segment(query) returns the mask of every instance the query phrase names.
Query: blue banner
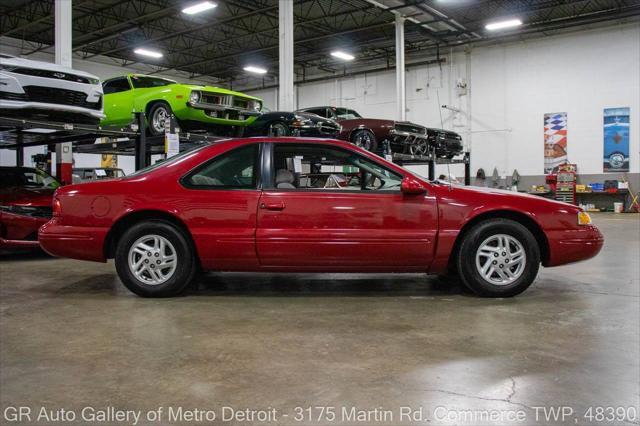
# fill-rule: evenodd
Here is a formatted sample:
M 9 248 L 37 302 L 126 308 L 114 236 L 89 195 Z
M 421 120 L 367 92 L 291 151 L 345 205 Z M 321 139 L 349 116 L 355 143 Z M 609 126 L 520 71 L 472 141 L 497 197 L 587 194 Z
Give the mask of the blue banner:
M 604 172 L 629 172 L 629 125 L 630 107 L 622 108 L 608 108 L 604 109 L 604 151 L 603 166 Z

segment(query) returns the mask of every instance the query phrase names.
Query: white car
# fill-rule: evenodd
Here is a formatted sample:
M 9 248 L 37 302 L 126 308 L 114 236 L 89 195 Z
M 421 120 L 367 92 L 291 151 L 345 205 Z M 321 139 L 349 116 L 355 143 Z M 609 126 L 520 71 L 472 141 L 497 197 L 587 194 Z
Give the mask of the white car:
M 46 62 L 36 61 L 0 54 L 0 115 L 37 119 L 42 118 L 69 123 L 98 124 L 105 116 L 103 112 L 103 90 L 99 78 L 91 74 L 70 68 Z

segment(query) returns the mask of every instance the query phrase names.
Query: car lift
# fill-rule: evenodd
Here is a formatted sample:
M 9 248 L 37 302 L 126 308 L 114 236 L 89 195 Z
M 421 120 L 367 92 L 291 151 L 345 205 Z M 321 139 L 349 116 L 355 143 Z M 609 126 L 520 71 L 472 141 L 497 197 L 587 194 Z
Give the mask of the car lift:
M 73 142 L 75 152 L 82 153 L 129 155 L 135 155 L 135 167 L 137 171 L 151 164 L 151 155 L 165 153 L 165 136 L 147 136 L 145 130 L 145 113 L 135 113 L 135 119 L 129 129 L 114 129 L 82 124 L 34 120 L 0 116 L 0 149 L 16 149 L 16 166 L 24 166 L 24 148 L 32 146 L 48 146 L 66 142 Z M 214 142 L 222 138 L 202 133 L 180 133 L 180 143 L 181 149 L 187 149 L 192 146 L 201 144 Z M 171 132 L 175 131 L 175 123 L 172 119 Z M 96 139 L 104 139 L 108 142 L 96 143 Z
M 471 183 L 470 166 L 470 152 L 464 152 L 462 158 L 456 159 L 438 158 L 435 153 L 435 148 L 427 156 L 407 154 L 394 152 L 392 154 L 392 158 L 393 162 L 402 166 L 409 165 L 428 165 L 428 180 L 435 180 L 435 166 L 438 164 L 464 164 L 464 185 L 468 187 Z
M 165 136 L 146 136 L 145 113 L 135 113 L 135 119 L 129 128 L 121 129 L 102 128 L 93 125 L 33 120 L 0 116 L 0 149 L 15 149 L 17 166 L 24 166 L 24 148 L 32 146 L 48 146 L 66 142 L 73 142 L 75 152 L 81 153 L 128 155 L 135 155 L 135 169 L 139 170 L 151 164 L 151 155 L 165 154 Z M 435 164 L 465 164 L 464 185 L 470 185 L 470 153 L 466 151 L 461 159 L 453 159 L 437 158 L 434 150 L 427 155 L 415 155 L 392 152 L 392 161 L 400 165 L 428 165 L 428 179 L 435 180 Z M 222 137 L 201 133 L 179 132 L 180 150 L 185 150 L 197 145 L 219 141 Z M 176 129 L 176 122 L 173 117 L 167 132 L 174 133 Z M 96 139 L 107 139 L 106 142 L 96 143 Z M 391 152 L 387 145 L 386 152 Z

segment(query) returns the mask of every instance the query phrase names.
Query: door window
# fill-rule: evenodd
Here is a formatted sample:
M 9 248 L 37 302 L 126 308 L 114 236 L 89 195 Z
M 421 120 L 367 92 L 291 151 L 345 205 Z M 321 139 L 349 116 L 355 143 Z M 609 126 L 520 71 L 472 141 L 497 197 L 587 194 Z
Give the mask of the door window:
M 192 188 L 215 189 L 255 189 L 257 186 L 257 172 L 258 168 L 257 164 L 258 144 L 254 144 L 234 149 L 215 157 L 198 168 L 183 179 L 183 184 L 188 187 Z
M 344 191 L 400 191 L 402 176 L 362 156 L 350 151 L 324 145 L 276 143 L 274 147 L 274 164 L 275 176 L 274 185 L 277 189 L 294 190 Z
M 126 91 L 130 90 L 130 86 L 128 81 L 126 77 L 121 77 L 123 78 L 118 78 L 107 81 L 103 83 L 103 91 L 105 95 L 110 94 Z

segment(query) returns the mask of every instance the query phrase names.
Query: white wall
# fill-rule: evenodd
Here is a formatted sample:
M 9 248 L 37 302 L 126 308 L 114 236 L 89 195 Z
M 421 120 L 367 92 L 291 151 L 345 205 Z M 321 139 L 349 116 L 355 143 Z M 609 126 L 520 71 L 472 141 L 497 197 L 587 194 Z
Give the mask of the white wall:
M 602 134 L 603 108 L 631 106 L 631 173 L 639 173 L 640 87 L 640 24 L 636 23 L 525 41 L 473 48 L 469 55 L 461 51 L 448 54 L 447 64 L 410 68 L 407 72 L 407 119 L 423 125 L 451 129 L 460 133 L 472 149 L 472 173 L 482 167 L 489 176 L 496 167 L 501 175 L 511 175 L 515 168 L 522 175 L 543 175 L 543 114 L 550 112 L 568 112 L 568 153 L 570 161 L 577 163 L 581 174 L 602 174 Z M 297 87 L 296 101 L 299 108 L 325 104 L 351 107 L 368 117 L 395 118 L 395 76 L 393 71 L 388 71 L 301 85 Z M 73 66 L 94 73 L 103 78 L 132 70 L 76 59 Z M 265 89 L 251 93 L 264 99 L 266 106 L 273 110 L 277 109 L 277 89 Z M 458 97 L 454 84 L 461 77 L 469 82 L 469 95 Z M 99 156 L 77 157 L 78 165 L 99 162 Z M 439 108 L 443 103 L 461 109 L 461 114 Z M 12 154 L 0 151 L 0 164 L 4 164 Z M 454 166 L 451 172 L 458 176 L 463 175 L 462 166 Z M 445 167 L 439 167 L 437 174 L 444 173 Z
M 459 132 L 472 147 L 472 174 L 482 167 L 489 176 L 496 167 L 501 175 L 512 175 L 514 168 L 522 175 L 543 175 L 543 114 L 551 112 L 568 112 L 568 160 L 577 163 L 580 174 L 601 174 L 603 150 L 603 108 L 631 106 L 631 121 L 630 160 L 632 173 L 639 173 L 640 87 L 640 24 L 630 24 L 525 41 L 473 48 L 469 55 L 461 51 L 448 54 L 447 64 L 416 67 L 407 70 L 407 119 L 423 125 L 446 128 Z M 393 71 L 299 85 L 297 105 L 304 107 L 327 104 L 354 108 L 365 116 L 376 118 L 395 118 L 395 76 Z M 469 85 L 469 95 L 459 97 L 454 89 L 458 78 L 466 79 Z M 463 110 L 459 114 L 439 108 L 443 103 Z M 267 99 L 274 99 L 273 90 L 255 93 Z M 462 166 L 453 166 L 451 172 L 458 176 L 463 174 Z M 445 167 L 438 167 L 437 174 L 445 173 Z

